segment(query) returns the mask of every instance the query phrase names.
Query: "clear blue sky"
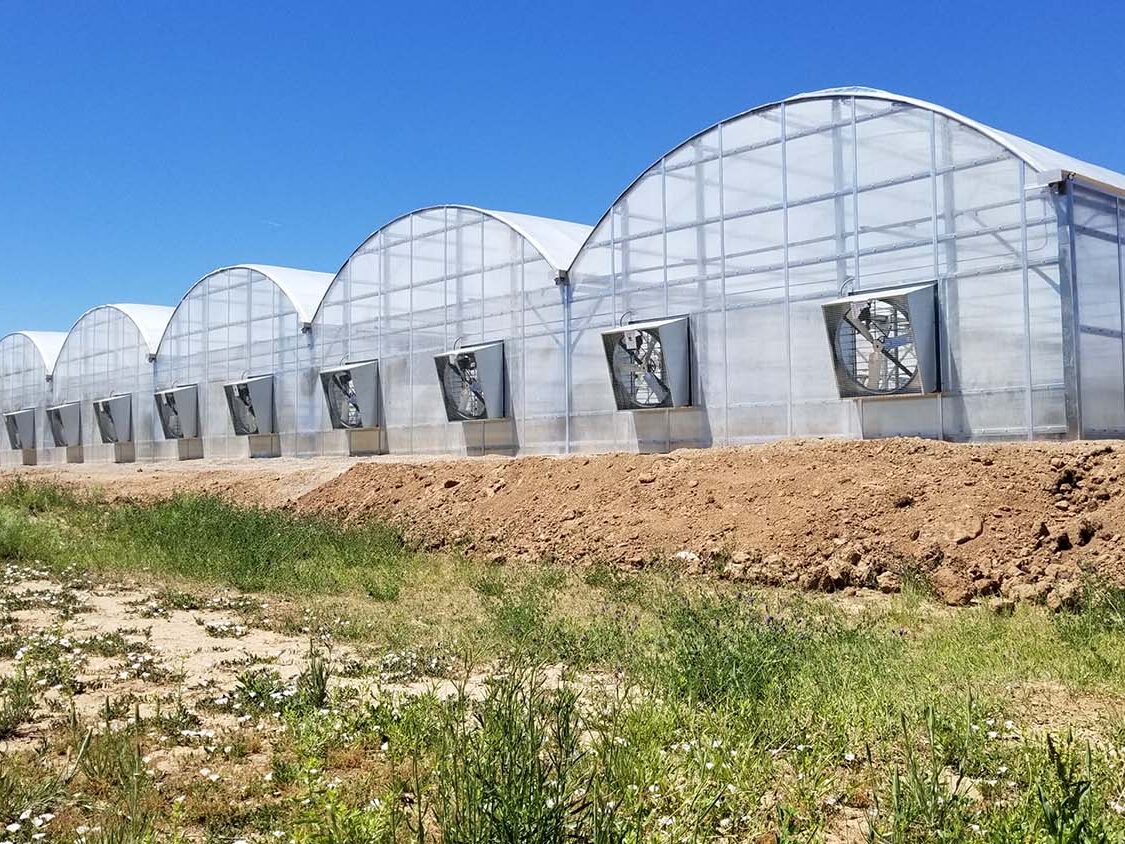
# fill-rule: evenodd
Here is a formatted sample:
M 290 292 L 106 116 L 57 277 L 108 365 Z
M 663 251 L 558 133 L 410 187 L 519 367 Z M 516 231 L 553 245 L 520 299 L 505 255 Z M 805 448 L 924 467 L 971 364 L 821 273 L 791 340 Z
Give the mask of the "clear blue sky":
M 257 261 L 334 271 L 367 234 L 398 213 L 432 203 L 461 202 L 593 223 L 637 173 L 687 136 L 726 116 L 795 92 L 844 84 L 868 85 L 928 99 L 1081 158 L 1125 171 L 1125 3 L 1021 3 L 1015 13 L 1000 3 L 693 2 L 435 3 L 94 2 L 0 1 L 0 293 L 0 334 L 23 328 L 65 329 L 87 307 L 115 300 L 174 304 L 190 284 L 215 266 Z

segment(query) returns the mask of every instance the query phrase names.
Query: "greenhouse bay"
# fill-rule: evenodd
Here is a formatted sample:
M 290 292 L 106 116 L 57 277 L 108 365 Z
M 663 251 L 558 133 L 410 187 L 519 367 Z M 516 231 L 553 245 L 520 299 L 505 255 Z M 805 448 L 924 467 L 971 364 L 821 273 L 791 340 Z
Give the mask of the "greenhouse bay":
M 342 264 L 333 274 L 254 263 L 223 267 L 189 283 L 179 304 L 104 304 L 78 316 L 68 332 L 19 331 L 0 338 L 0 407 L 5 425 L 4 465 L 365 454 L 470 455 L 672 450 L 807 436 L 855 438 L 912 435 L 950 440 L 1099 438 L 1125 436 L 1125 175 L 1077 160 L 930 103 L 869 88 L 839 88 L 792 96 L 723 120 L 662 155 L 622 191 L 593 225 L 458 204 L 422 207 L 381 225 L 359 245 L 341 243 Z

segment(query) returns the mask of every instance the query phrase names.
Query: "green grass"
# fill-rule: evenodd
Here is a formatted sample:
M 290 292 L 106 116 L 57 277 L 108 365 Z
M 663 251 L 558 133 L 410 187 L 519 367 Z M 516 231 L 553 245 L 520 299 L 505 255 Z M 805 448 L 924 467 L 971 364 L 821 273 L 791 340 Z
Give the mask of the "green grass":
M 221 584 L 256 593 L 222 599 L 249 624 L 263 623 L 260 603 L 282 595 L 289 614 L 270 612 L 280 630 L 351 639 L 375 655 L 369 667 L 337 664 L 329 652 L 316 651 L 302 673 L 287 685 L 272 668 L 248 668 L 235 686 L 190 705 L 178 698 L 149 715 L 70 728 L 69 744 L 21 751 L 0 767 L 0 806 L 101 819 L 105 840 L 273 840 L 275 830 L 303 844 L 384 841 L 821 841 L 848 833 L 875 842 L 1096 842 L 1125 840 L 1125 592 L 1092 582 L 1080 610 L 1056 615 L 1032 606 L 1003 617 L 978 606 L 950 611 L 917 589 L 860 605 L 778 591 L 744 591 L 723 582 L 680 579 L 672 569 L 625 573 L 600 565 L 583 572 L 533 565 L 494 567 L 453 556 L 414 553 L 384 526 L 347 527 L 282 511 L 244 510 L 208 497 L 184 497 L 149 505 L 110 506 L 52 488 L 16 483 L 0 493 L 0 556 L 10 567 L 47 568 L 68 583 L 91 571 L 106 585 L 120 572 L 144 572 L 163 589 L 150 615 L 208 606 L 200 592 Z M 251 724 L 199 744 L 230 747 L 223 761 L 266 760 L 270 779 L 257 768 L 213 782 L 195 775 L 159 784 L 142 761 L 215 716 L 252 715 Z M 23 649 L 21 668 L 0 686 L 0 723 L 16 736 L 31 716 L 40 680 L 69 689 L 57 635 L 15 633 L 0 642 L 7 659 Z M 354 678 L 396 683 L 459 677 L 452 696 L 357 690 Z M 79 643 L 93 655 L 119 654 L 128 643 L 107 636 Z M 41 606 L 62 621 L 81 610 L 58 602 Z M 0 587 L 4 607 L 41 607 Z M 48 764 L 37 777 L 34 760 L 70 760 Z
M 407 564 L 414 559 L 395 532 L 383 526 L 348 528 L 323 520 L 260 508 L 242 508 L 213 497 L 184 495 L 150 505 L 129 504 L 111 507 L 60 489 L 15 479 L 0 495 L 0 558 L 41 562 L 58 569 L 76 563 L 95 571 L 134 569 L 174 575 L 198 581 L 230 585 L 246 591 L 298 592 L 302 594 L 360 591 L 385 600 L 394 600 Z

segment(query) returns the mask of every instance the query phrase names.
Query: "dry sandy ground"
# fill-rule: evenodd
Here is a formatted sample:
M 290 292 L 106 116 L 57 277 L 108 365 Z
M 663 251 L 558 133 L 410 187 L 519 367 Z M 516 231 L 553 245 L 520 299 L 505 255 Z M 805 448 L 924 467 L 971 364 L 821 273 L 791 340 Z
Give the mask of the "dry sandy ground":
M 307 665 L 309 637 L 285 635 L 245 623 L 240 614 L 224 608 L 224 596 L 216 596 L 209 607 L 184 611 L 164 606 L 155 591 L 130 583 L 97 586 L 75 585 L 47 579 L 27 579 L 27 573 L 9 565 L 6 578 L 10 595 L 32 604 L 11 614 L 23 648 L 39 653 L 50 652 L 63 666 L 62 675 L 72 675 L 64 687 L 44 689 L 42 716 L 8 742 L 0 741 L 0 754 L 21 745 L 33 745 L 51 728 L 50 709 L 60 709 L 72 699 L 77 712 L 85 720 L 96 719 L 108 699 L 131 697 L 144 700 L 141 715 L 151 717 L 157 703 L 180 699 L 190 707 L 235 683 L 238 674 L 253 666 L 267 666 L 289 682 Z M 9 658 L 0 659 L 0 678 L 15 675 L 24 656 L 18 651 Z M 95 642 L 108 636 L 121 636 L 128 646 L 101 654 Z M 68 605 L 78 608 L 73 612 L 60 611 Z M 268 618 L 269 604 L 260 605 Z
M 93 489 L 111 500 L 137 498 L 159 499 L 186 492 L 219 495 L 244 503 L 270 507 L 283 506 L 308 491 L 335 478 L 359 462 L 350 458 L 317 458 L 311 459 L 279 458 L 268 460 L 205 460 L 128 464 L 77 464 L 5 469 L 2 474 L 8 476 L 20 475 L 30 478 Z
M 565 564 L 605 563 L 636 567 L 666 557 L 688 570 L 758 583 L 827 591 L 866 588 L 894 591 L 911 573 L 926 578 L 947 602 L 1031 600 L 1059 607 L 1077 599 L 1080 580 L 1090 573 L 1125 585 L 1125 443 L 1110 442 L 962 445 L 915 439 L 871 441 L 797 440 L 737 449 L 722 448 L 657 455 L 624 454 L 447 460 L 329 459 L 70 467 L 9 471 L 96 487 L 110 498 L 159 498 L 186 490 L 223 495 L 237 502 L 327 514 L 351 522 L 380 518 L 400 526 L 409 541 L 424 547 L 452 547 L 499 562 L 508 559 L 553 559 Z
M 238 730 L 249 719 L 225 706 L 243 673 L 258 671 L 275 672 L 280 683 L 294 689 L 314 652 L 327 659 L 333 669 L 332 686 L 349 685 L 366 694 L 375 689 L 391 694 L 414 695 L 431 692 L 446 698 L 463 688 L 472 696 L 482 695 L 487 666 L 466 678 L 430 677 L 423 666 L 404 668 L 406 653 L 372 651 L 369 646 L 335 643 L 321 618 L 300 629 L 291 622 L 302 607 L 283 599 L 212 590 L 204 595 L 192 595 L 152 584 L 127 581 L 95 582 L 59 577 L 11 563 L 0 571 L 0 606 L 17 605 L 5 620 L 0 613 L 0 644 L 17 643 L 18 649 L 6 647 L 0 661 L 0 680 L 18 675 L 22 665 L 30 664 L 41 677 L 55 674 L 58 682 L 39 679 L 37 711 L 12 737 L 0 741 L 0 756 L 18 749 L 34 749 L 66 720 L 71 702 L 82 724 L 99 723 L 108 702 L 131 702 L 112 717 L 116 723 L 132 716 L 134 705 L 144 719 L 171 713 L 180 706 L 203 717 L 203 723 L 184 736 L 190 745 L 223 731 Z M 202 756 L 202 747 L 173 749 L 172 756 Z M 161 767 L 168 771 L 180 767 L 184 759 L 170 759 Z M 197 604 L 189 609 L 179 608 L 186 600 Z

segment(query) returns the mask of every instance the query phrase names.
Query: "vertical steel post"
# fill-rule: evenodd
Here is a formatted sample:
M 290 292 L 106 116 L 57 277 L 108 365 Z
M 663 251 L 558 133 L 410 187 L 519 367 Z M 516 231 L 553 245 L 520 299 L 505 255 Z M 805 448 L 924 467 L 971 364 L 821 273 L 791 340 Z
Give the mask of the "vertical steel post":
M 1021 250 L 1021 262 L 1025 352 L 1025 368 L 1026 388 L 1025 411 L 1027 426 L 1027 439 L 1031 441 L 1034 437 L 1033 379 L 1032 362 L 1032 340 L 1030 306 L 1030 278 L 1028 260 L 1027 211 L 1026 194 L 1026 165 L 1022 160 L 1019 164 Z

